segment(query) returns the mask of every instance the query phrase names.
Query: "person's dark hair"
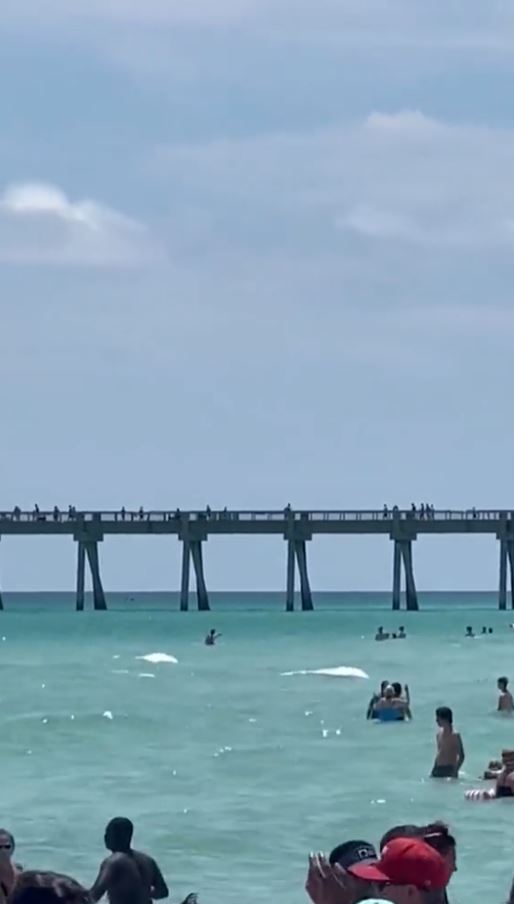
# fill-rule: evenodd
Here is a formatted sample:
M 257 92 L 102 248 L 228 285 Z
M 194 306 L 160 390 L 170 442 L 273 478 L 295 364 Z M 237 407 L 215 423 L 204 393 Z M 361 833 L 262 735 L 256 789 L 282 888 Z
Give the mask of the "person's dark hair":
M 384 692 L 387 686 L 388 687 L 389 686 L 389 682 L 388 680 L 384 680 L 381 682 L 380 689 L 382 696 Z
M 450 833 L 448 826 L 444 822 L 437 821 L 421 828 L 420 833 L 426 843 L 431 847 L 437 851 L 443 856 L 456 847 L 456 840 Z
M 109 847 L 113 844 L 122 851 L 130 849 L 134 828 L 133 824 L 128 818 L 122 817 L 116 817 L 111 820 L 107 826 L 105 835 Z
M 10 840 L 11 846 L 11 850 L 14 851 L 15 849 L 15 841 L 14 837 L 11 832 L 2 828 L 0 828 L 0 836 L 5 836 Z
M 399 825 L 392 828 L 385 833 L 380 842 L 380 850 L 382 851 L 388 843 L 397 838 L 405 838 L 418 837 L 420 833 L 420 828 L 415 825 Z
M 503 687 L 506 691 L 506 689 L 508 685 L 508 678 L 504 676 L 503 676 L 499 678 L 498 679 L 497 683 Z
M 398 682 L 394 682 L 392 685 L 393 688 L 396 696 L 399 697 L 402 695 L 402 685 Z
M 383 626 L 381 626 L 378 628 L 378 632 L 383 632 Z
M 449 722 L 451 724 L 453 724 L 453 715 L 452 711 L 449 707 L 443 706 L 436 709 L 436 717 L 441 720 Z
M 9 904 L 90 904 L 90 897 L 88 891 L 77 881 L 67 876 L 49 872 L 26 871 L 21 873 L 18 878 L 14 889 L 9 899 Z
M 404 626 L 400 626 L 399 629 L 400 632 L 404 632 L 405 630 Z

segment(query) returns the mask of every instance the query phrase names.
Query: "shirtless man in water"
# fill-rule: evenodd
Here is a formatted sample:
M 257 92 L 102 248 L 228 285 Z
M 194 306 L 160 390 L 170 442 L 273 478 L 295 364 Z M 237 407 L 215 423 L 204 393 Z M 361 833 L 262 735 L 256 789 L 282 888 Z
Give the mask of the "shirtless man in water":
M 498 701 L 498 711 L 503 712 L 512 713 L 514 709 L 514 701 L 512 695 L 508 689 L 508 679 L 505 677 L 500 677 L 497 682 L 497 686 L 500 693 Z
M 112 852 L 101 865 L 99 874 L 90 892 L 92 902 L 98 902 L 106 893 L 111 904 L 152 904 L 152 901 L 167 898 L 169 894 L 167 885 L 155 860 L 148 855 L 132 849 L 133 823 L 125 818 L 114 818 L 108 825 L 105 832 L 105 846 Z M 189 895 L 182 904 L 194 904 L 197 896 Z
M 437 754 L 431 776 L 435 778 L 458 778 L 459 771 L 463 764 L 465 757 L 463 744 L 460 734 L 453 731 L 453 714 L 451 709 L 447 707 L 439 707 L 436 711 L 436 721 L 439 728 L 437 735 Z

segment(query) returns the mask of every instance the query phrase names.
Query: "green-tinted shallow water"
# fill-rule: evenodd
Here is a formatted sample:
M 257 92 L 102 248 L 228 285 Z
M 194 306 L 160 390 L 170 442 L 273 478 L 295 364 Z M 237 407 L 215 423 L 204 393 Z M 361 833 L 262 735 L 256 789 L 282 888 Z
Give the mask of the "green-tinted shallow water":
M 307 853 L 355 837 L 376 841 L 391 824 L 443 818 L 449 822 L 459 838 L 459 872 L 452 882 L 451 901 L 463 904 L 504 901 L 514 869 L 512 832 L 514 802 L 466 803 L 462 795 L 502 746 L 514 746 L 514 722 L 494 715 L 497 675 L 514 673 L 514 633 L 508 629 L 509 613 L 455 610 L 396 616 L 389 612 L 324 611 L 290 616 L 276 610 L 263 612 L 219 612 L 210 616 L 161 612 L 49 613 L 3 612 L 0 622 L 2 804 L 0 821 L 16 833 L 19 860 L 26 865 L 62 869 L 91 884 L 102 853 L 103 824 L 113 815 L 128 814 L 137 824 L 137 845 L 156 854 L 172 886 L 174 898 L 197 889 L 203 902 L 301 902 Z M 434 745 L 434 706 L 452 705 L 467 748 L 466 777 L 455 783 L 429 781 Z M 382 678 L 408 680 L 413 698 L 414 723 L 402 725 L 373 725 L 363 719 L 370 694 Z M 306 676 L 281 677 L 281 672 L 342 665 L 357 666 L 370 673 L 370 681 Z M 395 627 L 402 621 L 409 631 L 408 641 L 377 644 L 371 638 L 378 622 Z M 470 642 L 462 639 L 465 624 L 494 626 L 494 636 Z M 136 657 L 159 651 L 176 656 L 178 664 L 153 665 Z M 214 650 L 203 646 L 203 633 L 214 624 L 225 635 Z

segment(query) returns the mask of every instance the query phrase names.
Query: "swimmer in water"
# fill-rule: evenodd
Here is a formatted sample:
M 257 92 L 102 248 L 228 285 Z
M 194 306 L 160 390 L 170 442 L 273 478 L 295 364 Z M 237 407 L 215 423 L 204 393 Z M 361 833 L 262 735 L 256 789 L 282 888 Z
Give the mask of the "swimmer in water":
M 373 695 L 368 705 L 366 715 L 366 719 L 371 719 L 376 718 L 375 710 L 376 706 L 380 700 L 384 695 L 385 690 L 389 685 L 389 680 L 385 680 L 381 682 L 380 688 L 380 692 Z
M 215 629 L 211 629 L 211 630 L 207 635 L 205 639 L 205 645 L 210 646 L 215 646 L 216 642 L 222 635 L 218 633 L 217 634 Z
M 467 791 L 465 795 L 466 799 L 476 801 L 486 801 L 501 798 L 514 798 L 514 751 L 506 749 L 502 751 L 502 760 L 501 764 L 490 763 L 489 766 L 502 765 L 499 771 L 487 769 L 483 777 L 488 778 L 496 778 L 496 783 L 494 789 L 475 789 Z
M 405 629 L 402 625 L 399 629 L 398 636 L 397 634 L 398 639 L 406 639 L 407 635 L 406 634 Z
M 467 626 L 466 631 L 465 637 L 470 638 L 474 638 L 475 636 L 472 626 Z
M 508 677 L 500 677 L 497 682 L 497 687 L 500 692 L 498 702 L 498 711 L 508 713 L 512 713 L 514 709 L 514 700 L 508 688 Z
M 462 739 L 459 733 L 455 732 L 453 728 L 453 714 L 451 709 L 447 707 L 439 707 L 436 711 L 436 721 L 439 728 L 436 739 L 437 747 L 437 754 L 431 776 L 435 778 L 458 778 L 459 771 L 465 761 L 465 754 Z
M 384 633 L 384 631 L 383 626 L 379 627 L 375 636 L 375 640 L 377 641 L 381 641 L 388 640 L 390 636 L 389 633 Z
M 378 719 L 386 721 L 402 721 L 413 718 L 406 700 L 396 695 L 394 686 L 388 685 L 385 689 L 383 696 L 376 705 L 375 710 Z
M 405 695 L 403 692 L 402 685 L 398 682 L 393 682 L 392 686 L 394 690 L 395 694 L 395 698 L 403 704 L 408 706 L 410 714 L 410 695 L 409 688 L 407 684 L 405 684 Z M 411 713 L 408 718 L 412 718 Z

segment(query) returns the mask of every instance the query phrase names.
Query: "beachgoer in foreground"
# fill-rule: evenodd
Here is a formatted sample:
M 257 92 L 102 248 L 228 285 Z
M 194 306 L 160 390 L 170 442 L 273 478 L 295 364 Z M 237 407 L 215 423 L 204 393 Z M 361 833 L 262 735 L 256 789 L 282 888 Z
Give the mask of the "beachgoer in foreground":
M 443 893 L 452 874 L 441 854 L 422 839 L 415 837 L 398 837 L 389 842 L 382 851 L 380 859 L 375 864 L 363 863 L 349 867 L 348 871 L 352 876 L 374 883 L 379 895 L 396 904 L 424 904 L 428 892 Z
M 10 898 L 9 904 L 90 904 L 89 894 L 85 888 L 73 879 L 67 876 L 50 872 L 25 871 L 20 874 Z
M 384 633 L 384 630 L 382 626 L 380 626 L 377 631 L 375 638 L 376 641 L 381 641 L 388 640 L 390 636 L 389 633 Z
M 497 686 L 500 693 L 498 701 L 498 711 L 512 713 L 514 709 L 514 700 L 508 688 L 508 677 L 500 677 L 497 682 Z
M 394 839 L 400 837 L 409 837 L 420 838 L 436 850 L 443 858 L 451 876 L 457 871 L 456 848 L 456 840 L 449 832 L 448 826 L 442 822 L 436 822 L 425 826 L 409 825 L 402 825 L 391 828 L 382 838 L 380 844 L 381 852 L 387 844 Z M 447 890 L 445 889 L 427 892 L 424 897 L 424 904 L 448 904 Z
M 215 646 L 216 642 L 222 635 L 217 633 L 215 629 L 211 629 L 211 630 L 207 635 L 205 639 L 205 645 L 210 646 Z
M 462 739 L 459 733 L 455 732 L 453 728 L 453 714 L 451 709 L 447 707 L 439 707 L 436 711 L 436 721 L 439 728 L 436 739 L 437 745 L 437 754 L 431 775 L 435 778 L 457 778 L 465 758 L 465 754 Z
M 98 876 L 90 892 L 93 902 L 98 902 L 106 893 L 111 904 L 150 904 L 154 900 L 160 900 L 168 897 L 169 891 L 165 881 L 155 860 L 147 855 L 132 849 L 133 825 L 129 819 L 120 817 L 110 821 L 105 832 L 105 846 L 112 852 L 101 865 Z

